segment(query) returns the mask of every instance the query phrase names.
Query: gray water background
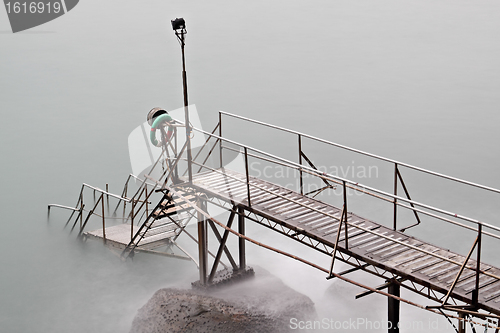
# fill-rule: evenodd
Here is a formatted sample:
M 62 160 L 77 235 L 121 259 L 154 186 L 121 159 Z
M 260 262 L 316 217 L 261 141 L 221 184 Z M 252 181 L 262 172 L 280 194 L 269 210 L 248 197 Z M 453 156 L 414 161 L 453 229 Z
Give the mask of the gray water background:
M 131 170 L 127 147 L 127 134 L 144 121 L 148 109 L 158 105 L 170 110 L 182 106 L 180 50 L 170 26 L 170 18 L 185 17 L 189 31 L 186 50 L 190 102 L 196 104 L 206 130 L 216 125 L 218 109 L 262 120 L 443 173 L 499 188 L 498 162 L 500 87 L 500 3 L 496 1 L 277 1 L 147 2 L 86 0 L 59 19 L 19 34 L 11 34 L 6 13 L 0 9 L 1 196 L 0 201 L 0 332 L 127 332 L 135 313 L 159 287 L 188 285 L 198 277 L 194 264 L 147 256 L 124 264 L 97 242 L 79 243 L 62 228 L 68 212 L 55 211 L 47 221 L 47 203 L 74 204 L 82 182 L 102 187 L 107 183 L 117 193 Z M 263 266 L 295 289 L 308 295 L 316 303 L 320 318 L 365 317 L 385 320 L 386 299 L 374 295 L 354 302 L 353 296 L 359 289 L 324 279 L 324 274 L 250 245 L 248 263 Z M 406 172 L 416 199 L 498 224 L 498 197 L 439 182 Z M 445 224 L 428 224 L 413 234 L 465 253 L 473 241 L 473 235 L 452 232 Z M 225 126 L 226 134 L 292 157 L 296 139 L 282 140 L 279 134 L 246 131 Z M 310 146 L 310 153 L 323 165 L 350 165 L 354 159 L 337 151 L 326 152 Z M 256 231 L 252 236 L 296 251 L 324 263 L 325 259 L 264 231 Z M 403 304 L 402 320 L 436 320 L 433 315 Z M 380 177 L 365 180 L 391 191 L 391 170 L 380 167 Z M 485 252 L 486 261 L 496 264 L 498 243 L 492 243 Z M 364 205 L 361 210 L 382 216 L 378 207 Z M 334 284 L 337 293 L 325 298 L 325 291 Z M 361 276 L 370 286 L 381 282 Z

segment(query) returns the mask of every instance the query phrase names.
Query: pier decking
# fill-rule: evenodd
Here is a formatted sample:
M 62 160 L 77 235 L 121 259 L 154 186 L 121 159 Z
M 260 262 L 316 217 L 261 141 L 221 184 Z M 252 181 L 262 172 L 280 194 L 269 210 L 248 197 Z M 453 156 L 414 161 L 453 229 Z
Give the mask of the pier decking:
M 452 177 L 320 139 L 312 136 L 220 111 L 218 124 L 211 133 L 193 127 L 192 130 L 205 135 L 206 141 L 194 157 L 188 154 L 190 138 L 182 142 L 177 131 L 169 141 L 164 130 L 163 156 L 159 157 L 143 180 L 130 174 L 120 196 L 83 183 L 76 207 L 52 205 L 74 211 L 66 224 L 76 215 L 71 231 L 79 225 L 79 236 L 99 239 L 108 245 L 120 248 L 122 260 L 134 256 L 134 252 L 145 252 L 193 260 L 199 268 L 200 278 L 195 284 L 204 287 L 210 287 L 225 279 L 227 274 L 238 277 L 247 270 L 245 242 L 251 242 L 309 265 L 327 273 L 326 279 L 338 278 L 365 289 L 356 299 L 375 292 L 388 298 L 388 321 L 395 325 L 399 322 L 399 301 L 446 316 L 447 320 L 456 319 L 463 326 L 464 322 L 500 327 L 500 269 L 481 261 L 482 237 L 500 240 L 500 227 L 413 200 L 400 170 L 404 168 L 498 194 L 500 190 Z M 394 171 L 393 193 L 388 192 L 320 171 L 304 151 L 301 143 L 304 138 L 391 164 Z M 222 119 L 223 115 L 286 132 L 297 137 L 297 163 L 226 138 L 222 136 Z M 406 234 L 405 230 L 419 226 L 423 215 L 433 222 L 445 223 L 476 234 L 475 239 L 466 255 L 457 253 Z M 287 253 L 280 249 L 280 243 L 264 244 L 245 235 L 245 226 L 249 223 L 256 223 L 327 255 L 331 261 L 329 269 L 303 259 L 299 253 Z M 347 189 L 366 194 L 390 205 L 393 220 L 377 222 L 349 211 Z M 292 190 L 249 174 L 250 158 L 293 170 L 298 177 L 298 188 Z M 311 197 L 320 192 L 330 190 L 339 185 L 344 200 L 339 207 Z M 382 279 L 383 283 L 375 288 L 345 277 L 355 271 L 363 271 Z M 198 251 L 197 259 L 179 246 L 175 240 L 184 233 L 197 243 Z M 223 164 L 223 151 L 229 151 L 243 162 L 245 171 L 230 168 Z M 400 287 L 436 302 L 429 305 L 417 304 L 400 295 Z M 219 206 L 229 214 L 226 225 L 209 215 L 208 204 Z M 410 225 L 407 220 L 403 221 L 404 228 L 398 229 L 398 211 L 400 207 L 412 211 L 416 223 Z M 226 243 L 230 234 L 238 236 L 237 256 L 233 256 Z M 87 222 L 96 214 L 102 221 L 102 228 L 88 232 Z M 84 208 L 84 189 L 93 190 L 93 209 Z M 324 187 L 305 194 L 304 184 L 312 178 Z M 211 229 L 216 239 L 217 252 L 209 252 L 208 233 Z M 111 216 L 105 217 L 105 200 L 110 214 L 109 199 L 119 200 Z M 197 222 L 197 235 L 190 234 L 185 228 L 192 219 Z M 140 181 L 133 195 L 127 194 L 131 178 Z M 335 261 L 340 261 L 352 267 L 342 272 L 335 271 Z M 157 180 L 151 175 L 161 160 L 164 164 Z M 106 218 L 122 219 L 123 224 L 106 225 Z M 179 171 L 180 160 L 188 163 L 184 174 Z M 180 256 L 172 253 L 172 246 L 179 248 L 185 255 Z M 219 154 L 217 163 L 209 159 L 215 151 Z M 224 266 L 224 275 L 218 271 L 219 264 Z M 229 265 L 221 260 L 224 254 Z M 397 194 L 401 187 L 404 195 Z M 237 217 L 236 227 L 231 226 Z M 465 332 L 463 327 L 456 331 Z M 166 252 L 157 249 L 167 248 Z
M 427 243 L 381 225 L 352 213 L 347 213 L 348 230 L 345 234 L 345 225 L 342 225 L 337 250 L 371 265 L 391 272 L 405 279 L 428 287 L 446 295 L 467 257 Z M 341 218 L 342 209 L 305 196 L 293 191 L 263 180 L 251 177 L 249 182 L 250 202 L 248 205 L 247 194 L 246 176 L 229 170 L 220 169 L 195 175 L 192 183 L 199 190 L 210 196 L 215 196 L 230 203 L 243 206 L 245 210 L 253 212 L 289 229 L 294 230 L 300 235 L 307 236 L 330 248 L 334 248 Z M 482 263 L 479 279 L 479 307 L 485 310 L 500 314 L 500 269 Z M 475 272 L 476 262 L 470 258 L 450 296 L 465 302 L 471 302 L 476 279 Z

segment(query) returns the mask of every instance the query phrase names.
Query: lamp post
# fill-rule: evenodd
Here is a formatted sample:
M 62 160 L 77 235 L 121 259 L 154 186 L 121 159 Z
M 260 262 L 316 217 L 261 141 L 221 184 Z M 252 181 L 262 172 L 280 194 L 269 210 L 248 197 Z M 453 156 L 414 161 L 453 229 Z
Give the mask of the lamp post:
M 191 128 L 189 118 L 188 102 L 187 87 L 187 78 L 185 66 L 185 55 L 184 51 L 185 43 L 185 36 L 187 33 L 185 21 L 183 18 L 177 18 L 171 21 L 173 30 L 174 30 L 177 37 L 181 46 L 182 58 L 182 65 L 183 69 L 182 73 L 183 83 L 184 108 L 185 112 L 185 125 L 186 131 L 187 153 L 188 171 L 188 175 L 189 183 L 193 182 L 192 181 L 192 166 L 191 143 L 190 137 L 191 133 Z
M 186 28 L 185 21 L 183 18 L 177 18 L 171 21 L 172 27 L 181 45 L 183 70 L 182 74 L 183 78 L 183 87 L 184 101 L 185 119 L 187 151 L 189 183 L 192 183 L 192 167 L 191 144 L 190 133 L 191 135 L 191 126 L 189 120 L 188 100 L 187 91 L 187 77 L 185 67 L 185 56 L 184 52 Z M 208 259 L 208 248 L 207 225 L 207 221 L 202 214 L 198 213 L 198 237 L 199 259 L 199 263 L 200 285 L 207 285 Z M 206 204 L 200 200 L 196 203 L 202 210 L 206 211 Z

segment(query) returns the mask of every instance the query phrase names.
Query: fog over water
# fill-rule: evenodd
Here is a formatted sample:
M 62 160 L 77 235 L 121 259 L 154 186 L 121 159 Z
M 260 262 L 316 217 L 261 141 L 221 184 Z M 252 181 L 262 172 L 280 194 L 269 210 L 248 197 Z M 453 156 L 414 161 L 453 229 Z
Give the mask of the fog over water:
M 183 106 L 180 49 L 169 23 L 175 17 L 185 17 L 188 30 L 186 52 L 190 103 L 196 104 L 204 129 L 210 130 L 216 125 L 219 109 L 287 127 L 345 145 L 500 189 L 499 119 L 500 97 L 500 1 L 473 1 L 244 1 L 82 1 L 64 16 L 33 29 L 12 35 L 6 12 L 0 9 L 0 150 L 1 154 L 0 283 L 0 327 L 2 332 L 128 332 L 135 313 L 159 287 L 188 287 L 199 275 L 192 262 L 140 255 L 132 261 L 122 262 L 98 242 L 80 243 L 63 228 L 69 212 L 54 210 L 47 221 L 47 203 L 74 205 L 82 182 L 118 192 L 131 169 L 127 144 L 128 134 L 145 120 L 148 111 L 157 105 L 169 110 Z M 386 298 L 376 295 L 354 300 L 361 289 L 339 281 L 326 281 L 324 273 L 250 244 L 247 253 L 247 264 L 259 265 L 314 301 L 320 318 L 343 320 L 362 318 L 373 321 L 386 320 Z M 403 176 L 414 199 L 500 226 L 499 196 L 445 182 L 404 169 Z M 332 170 L 356 170 L 353 179 L 392 192 L 393 172 L 392 166 L 305 141 L 304 149 L 316 164 Z M 296 138 L 231 121 L 225 122 L 224 133 L 233 139 L 297 160 Z M 445 224 L 426 220 L 410 234 L 465 254 L 474 241 L 474 234 L 462 232 Z M 258 226 L 249 226 L 249 236 L 327 267 L 330 259 Z M 390 226 L 392 207 L 353 196 L 350 210 Z M 443 318 L 403 304 L 401 316 L 403 323 L 440 321 L 438 332 L 451 332 Z M 483 257 L 488 263 L 500 265 L 497 253 L 499 243 L 486 239 Z M 357 273 L 352 276 L 373 287 L 382 281 Z M 422 304 L 431 303 L 402 289 L 402 295 Z M 359 167 L 377 169 L 371 176 L 358 175 Z M 276 174 L 278 169 L 268 169 L 280 183 L 294 181 Z M 412 224 L 412 216 L 401 212 L 401 223 Z M 430 332 L 428 326 L 401 332 Z M 194 251 L 194 246 L 186 239 L 183 244 Z M 255 172 L 263 170 L 263 165 L 255 165 Z

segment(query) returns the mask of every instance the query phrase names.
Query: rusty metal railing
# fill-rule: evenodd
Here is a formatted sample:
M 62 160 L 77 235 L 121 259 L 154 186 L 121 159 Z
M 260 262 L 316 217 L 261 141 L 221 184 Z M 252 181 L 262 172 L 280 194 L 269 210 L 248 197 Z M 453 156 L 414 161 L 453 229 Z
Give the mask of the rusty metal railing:
M 245 168 L 245 179 L 229 176 L 238 181 L 246 184 L 246 194 L 248 207 L 252 207 L 252 200 L 250 186 L 281 196 L 269 190 L 251 183 L 249 168 L 249 158 L 258 159 L 296 170 L 299 174 L 300 179 L 299 192 L 303 195 L 308 195 L 313 193 L 303 193 L 303 178 L 306 173 L 321 180 L 325 185 L 320 191 L 338 185 L 342 187 L 343 195 L 343 207 L 340 219 L 334 215 L 306 205 L 298 201 L 282 196 L 285 200 L 292 201 L 298 205 L 306 207 L 320 214 L 339 220 L 339 228 L 332 260 L 332 272 L 342 224 L 344 224 L 345 236 L 345 250 L 348 250 L 348 227 L 352 227 L 388 240 L 414 250 L 457 265 L 461 268 L 456 278 L 457 282 L 462 271 L 466 268 L 476 271 L 476 291 L 473 295 L 473 302 L 478 303 L 479 274 L 484 274 L 500 280 L 500 277 L 485 270 L 481 270 L 480 264 L 482 241 L 483 234 L 500 240 L 500 227 L 416 201 L 411 198 L 399 168 L 404 167 L 499 194 L 500 190 L 442 174 L 338 144 L 299 132 L 232 114 L 220 111 L 218 124 L 211 133 L 191 126 L 192 130 L 207 136 L 204 144 L 194 158 L 190 158 L 190 152 L 186 152 L 188 139 L 181 150 L 174 153 L 175 158 L 169 159 L 169 167 L 163 173 L 159 179 L 155 180 L 149 193 L 147 192 L 146 177 L 132 197 L 127 198 L 128 181 L 135 176 L 129 176 L 121 196 L 117 196 L 103 190 L 84 184 L 75 208 L 67 207 L 73 210 L 72 217 L 75 212 L 79 212 L 74 225 L 80 220 L 80 234 L 87 223 L 82 223 L 84 207 L 83 200 L 83 188 L 88 187 L 101 194 L 93 209 L 89 212 L 89 216 L 93 214 L 98 204 L 104 205 L 104 196 L 111 196 L 119 201 L 116 210 L 122 202 L 125 211 L 126 204 L 132 204 L 131 209 L 127 217 L 133 226 L 134 220 L 142 209 L 146 206 L 150 197 L 158 187 L 165 188 L 168 181 L 174 181 L 179 161 L 187 159 L 188 163 L 199 165 L 198 173 L 203 169 L 224 173 L 220 170 L 205 163 L 218 145 L 219 151 L 219 168 L 224 168 L 223 161 L 223 150 L 234 151 L 243 155 Z M 400 229 L 402 232 L 409 228 L 420 224 L 420 214 L 473 231 L 477 234 L 475 241 L 464 262 L 455 260 L 400 241 L 347 221 L 348 189 L 369 195 L 392 205 L 393 209 L 393 229 L 397 231 L 397 208 L 401 207 L 412 211 L 418 223 Z M 302 147 L 303 137 L 393 164 L 394 168 L 394 192 L 392 193 L 362 184 L 346 178 L 320 171 L 307 156 Z M 298 144 L 298 162 L 294 162 L 224 137 L 222 133 L 222 115 L 236 118 L 296 135 Z M 215 140 L 201 164 L 195 160 L 202 158 L 201 151 L 208 147 L 211 140 Z M 475 267 L 468 265 L 468 261 L 475 248 L 477 255 Z M 405 196 L 398 195 L 397 191 L 399 183 L 403 188 Z M 170 148 L 166 144 L 164 148 L 166 154 Z M 453 284 L 448 293 L 453 292 Z M 468 225 L 462 222 L 471 223 L 475 226 Z M 140 200 L 144 193 L 146 198 Z M 218 135 L 214 134 L 218 128 Z M 103 217 L 103 231 L 105 221 Z M 485 227 L 491 231 L 483 230 Z M 180 120 L 176 122 L 183 124 Z M 228 145 L 233 145 L 236 149 Z
M 271 162 L 297 170 L 300 178 L 300 193 L 303 194 L 303 175 L 307 173 L 320 179 L 328 186 L 335 184 L 341 185 L 343 189 L 343 207 L 347 210 L 347 197 L 346 193 L 348 188 L 374 197 L 392 204 L 394 213 L 393 218 L 393 229 L 397 231 L 397 207 L 402 207 L 413 212 L 418 223 L 400 229 L 401 232 L 420 224 L 419 214 L 427 215 L 432 218 L 446 222 L 477 233 L 473 246 L 464 262 L 457 261 L 446 257 L 399 241 L 390 237 L 378 234 L 370 230 L 345 221 L 339 220 L 345 223 L 346 241 L 345 248 L 348 249 L 347 238 L 347 225 L 356 228 L 393 242 L 462 267 L 456 277 L 457 282 L 464 267 L 476 271 L 476 283 L 477 289 L 473 296 L 473 302 L 478 303 L 479 273 L 500 279 L 500 277 L 480 268 L 482 238 L 483 234 L 500 240 L 500 228 L 494 225 L 482 222 L 476 219 L 442 209 L 426 204 L 411 199 L 408 189 L 399 170 L 401 166 L 449 180 L 500 194 L 500 190 L 446 175 L 376 155 L 321 139 L 299 132 L 221 111 L 219 115 L 219 122 L 212 133 L 195 128 L 193 130 L 207 135 L 209 139 L 216 140 L 210 152 L 218 145 L 220 153 L 220 167 L 223 167 L 222 160 L 223 149 L 241 153 L 244 157 L 246 181 L 235 177 L 233 179 L 246 183 L 247 189 L 247 200 L 250 208 L 252 203 L 250 190 L 249 167 L 249 157 Z M 304 137 L 393 164 L 394 168 L 394 194 L 382 190 L 361 184 L 348 179 L 320 171 L 310 162 L 302 149 L 302 141 Z M 298 141 L 298 153 L 299 159 L 298 163 L 280 157 L 240 143 L 222 136 L 222 115 L 233 117 L 297 135 Z M 476 249 L 476 263 L 475 267 L 467 265 L 471 254 Z M 400 183 L 406 197 L 398 195 L 397 190 Z M 214 171 L 217 169 L 194 162 L 202 168 Z M 337 219 L 337 217 L 319 210 L 315 210 L 319 213 Z M 475 227 L 459 222 L 460 221 L 475 224 Z M 223 143 L 230 144 L 239 148 L 238 150 Z M 310 166 L 302 165 L 305 159 Z M 448 293 L 452 292 L 454 285 L 452 285 Z M 218 127 L 219 135 L 214 134 Z M 492 231 L 484 231 L 483 228 L 487 228 Z M 259 189 L 270 192 L 266 188 Z M 332 257 L 332 270 L 334 258 Z M 299 201 L 297 205 L 303 205 Z

